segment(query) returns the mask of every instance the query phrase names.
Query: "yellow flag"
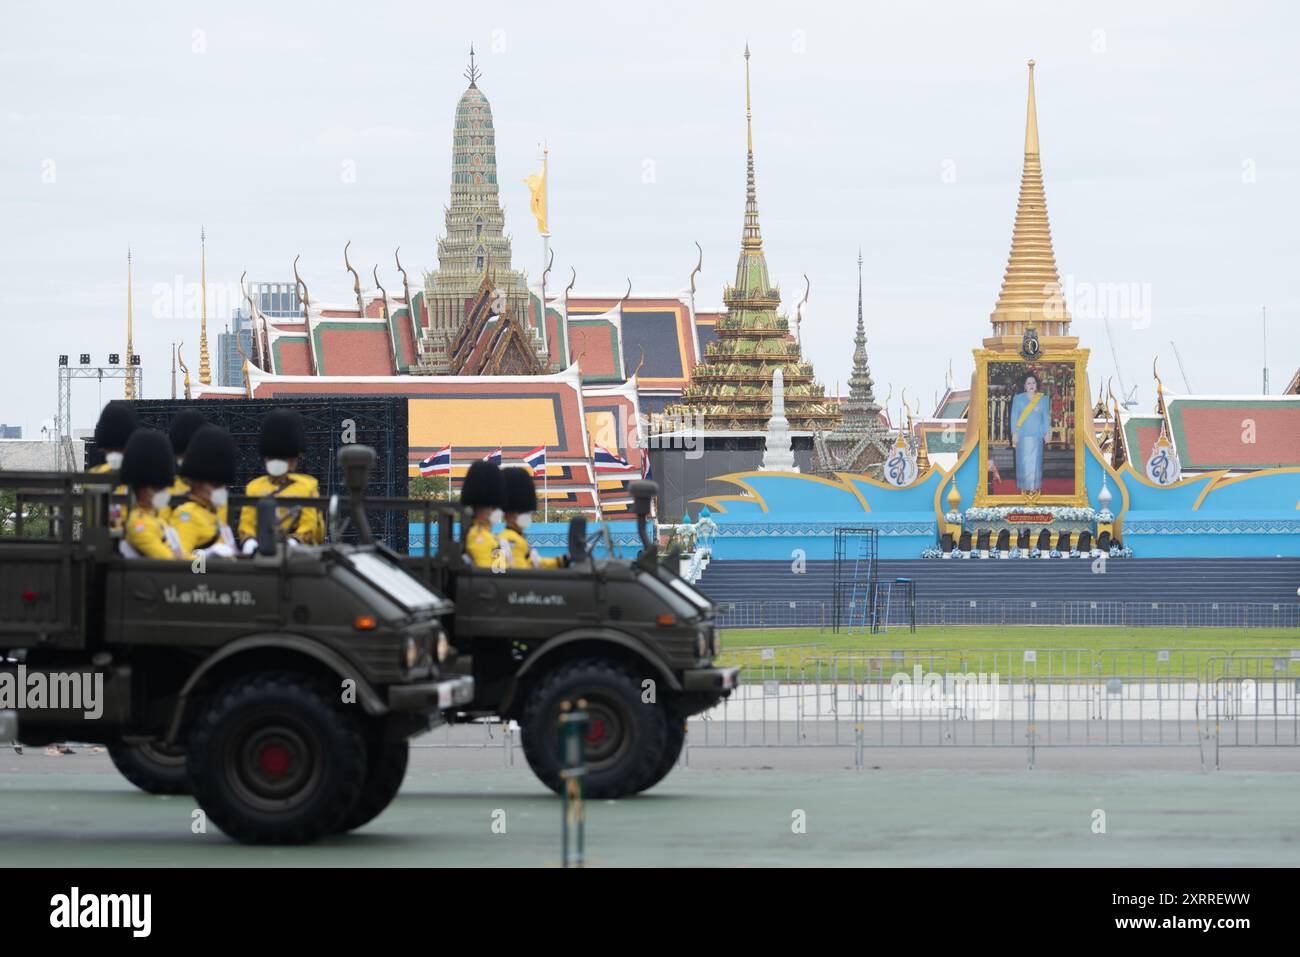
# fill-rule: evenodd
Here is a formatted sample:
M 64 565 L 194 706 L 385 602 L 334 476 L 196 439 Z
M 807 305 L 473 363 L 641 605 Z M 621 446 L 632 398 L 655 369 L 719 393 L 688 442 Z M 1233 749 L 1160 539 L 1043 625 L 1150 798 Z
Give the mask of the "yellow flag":
M 523 182 L 529 189 L 531 194 L 530 209 L 536 219 L 539 232 L 544 235 L 548 233 L 547 214 L 547 198 L 546 179 L 547 171 L 546 160 L 538 174 L 526 177 Z

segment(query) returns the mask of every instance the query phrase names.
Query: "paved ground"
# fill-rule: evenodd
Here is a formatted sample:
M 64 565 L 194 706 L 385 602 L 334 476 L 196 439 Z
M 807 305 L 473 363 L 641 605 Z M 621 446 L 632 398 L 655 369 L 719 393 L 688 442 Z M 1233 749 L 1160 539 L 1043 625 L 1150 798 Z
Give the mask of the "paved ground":
M 654 791 L 632 800 L 588 803 L 587 843 L 592 866 L 970 865 L 1269 866 L 1300 864 L 1300 823 L 1295 814 L 1300 768 L 1296 749 L 1234 751 L 1219 772 L 1200 772 L 1194 749 L 1070 749 L 1041 754 L 1038 769 L 1027 771 L 1020 749 L 873 749 L 866 769 L 854 771 L 852 749 L 806 748 L 724 750 L 695 748 L 688 767 L 679 767 Z M 417 748 L 402 794 L 386 813 L 359 833 L 306 848 L 271 849 L 236 846 L 218 833 L 191 834 L 191 800 L 140 795 L 122 780 L 101 753 L 48 758 L 39 750 L 0 753 L 0 864 L 50 866 L 556 866 L 559 861 L 560 805 L 530 774 L 516 749 L 514 767 L 505 766 L 505 749 L 452 750 Z M 1092 833 L 1098 810 L 1105 812 L 1106 834 Z

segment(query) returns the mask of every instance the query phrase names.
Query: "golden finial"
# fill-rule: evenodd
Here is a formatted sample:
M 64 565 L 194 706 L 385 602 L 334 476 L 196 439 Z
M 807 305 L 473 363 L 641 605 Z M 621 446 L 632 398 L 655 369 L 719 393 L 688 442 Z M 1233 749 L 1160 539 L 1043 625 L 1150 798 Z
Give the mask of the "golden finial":
M 207 336 L 206 331 L 206 247 L 205 228 L 201 226 L 201 319 L 199 380 L 202 385 L 210 385 L 212 380 Z
M 129 400 L 137 398 L 135 391 L 134 367 L 132 363 L 133 349 L 133 314 L 132 291 L 132 257 L 130 248 L 128 245 L 128 255 L 127 324 L 126 371 L 124 397 Z
M 542 274 L 541 281 L 543 288 L 545 287 L 547 278 L 552 268 L 554 259 L 554 253 L 553 249 L 548 249 L 548 260 Z
M 636 378 L 644 364 L 645 360 L 644 347 L 642 346 L 640 353 L 640 359 L 638 365 L 633 373 L 631 378 Z
M 399 254 L 400 252 L 400 246 L 395 249 L 395 259 L 396 267 L 403 277 L 403 284 L 405 288 L 409 285 L 406 272 L 400 262 Z M 409 296 L 408 298 L 408 306 L 409 304 Z
M 244 350 L 240 336 L 237 333 L 234 338 L 237 351 L 242 360 L 242 376 L 246 397 L 252 398 L 252 390 L 249 373 L 249 358 Z
M 1036 62 L 1031 58 L 1028 62 L 1029 75 L 1028 82 L 1028 97 L 1025 154 L 1039 154 L 1039 145 L 1033 71 Z
M 690 274 L 690 291 L 693 298 L 696 291 L 695 278 L 702 268 L 702 261 L 703 255 L 702 246 L 696 241 L 694 242 L 699 252 L 699 256 L 697 264 Z
M 241 272 L 240 281 L 241 291 L 249 307 L 250 329 L 250 337 L 253 343 L 257 366 L 261 369 L 261 358 L 260 337 L 257 320 L 259 312 L 248 290 L 245 282 L 247 271 Z M 236 341 L 239 337 L 236 331 Z
M 388 300 L 386 290 L 382 286 L 378 278 L 377 269 L 377 264 L 373 268 L 373 275 L 375 283 L 381 294 L 382 314 L 385 321 L 389 319 Z
M 364 316 L 364 306 L 362 302 L 359 276 L 355 269 L 351 264 L 348 257 L 348 250 L 350 246 L 350 239 L 345 245 L 344 251 L 345 267 L 352 274 L 354 281 L 354 294 L 357 300 L 360 315 Z
M 192 398 L 190 373 L 188 368 L 184 361 L 180 350 L 183 346 L 183 341 L 177 345 L 176 352 L 178 361 L 183 373 L 183 386 L 184 398 L 189 401 Z
M 801 328 L 803 308 L 808 300 L 810 293 L 810 281 L 806 274 L 804 274 L 805 284 L 805 293 L 803 297 L 796 305 L 796 328 L 797 342 L 801 350 L 802 346 L 801 341 Z
M 294 258 L 293 267 L 296 287 L 303 309 L 303 313 L 305 320 L 309 314 L 309 296 L 307 284 L 300 276 L 298 270 L 298 262 L 301 256 L 299 255 Z
M 469 54 L 470 58 L 469 66 L 463 74 L 470 82 L 470 87 L 475 87 L 477 79 L 481 76 L 481 71 L 475 66 L 475 51 L 472 43 Z
M 751 54 L 747 42 L 744 51 L 746 79 L 746 108 L 747 130 L 747 148 L 752 154 L 752 117 L 750 83 L 749 59 Z
M 630 297 L 632 289 L 632 283 L 630 277 L 628 277 L 627 282 L 628 284 L 626 293 L 619 301 L 620 306 L 624 305 Z

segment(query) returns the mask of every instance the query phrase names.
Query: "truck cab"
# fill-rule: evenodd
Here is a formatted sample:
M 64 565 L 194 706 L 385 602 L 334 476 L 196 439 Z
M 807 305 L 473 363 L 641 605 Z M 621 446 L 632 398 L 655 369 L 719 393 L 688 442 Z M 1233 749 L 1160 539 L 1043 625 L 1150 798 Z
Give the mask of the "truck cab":
M 251 558 L 193 561 L 122 558 L 108 519 L 113 475 L 0 472 L 0 488 L 17 504 L 0 537 L 0 688 L 30 685 L 98 688 L 96 708 L 66 707 L 67 701 L 21 699 L 0 721 L 21 742 L 36 745 L 68 740 L 103 743 L 128 779 L 151 792 L 191 792 L 214 823 L 240 841 L 295 844 L 361 826 L 382 811 L 395 795 L 405 772 L 409 737 L 439 723 L 472 700 L 473 678 L 441 675 L 452 649 L 442 621 L 453 609 L 447 598 L 409 575 L 388 550 L 370 541 L 359 499 L 373 451 L 354 446 L 339 455 L 345 472 L 353 473 L 360 542 L 288 549 L 267 535 L 268 548 Z

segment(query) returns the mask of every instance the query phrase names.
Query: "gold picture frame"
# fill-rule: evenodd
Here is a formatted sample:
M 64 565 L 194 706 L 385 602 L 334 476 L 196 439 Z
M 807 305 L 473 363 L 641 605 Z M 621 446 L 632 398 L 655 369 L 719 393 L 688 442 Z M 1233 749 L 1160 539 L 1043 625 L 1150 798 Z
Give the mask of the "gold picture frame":
M 975 391 L 970 407 L 972 413 L 979 416 L 979 469 L 974 506 L 979 507 L 1013 505 L 1035 506 L 1052 505 L 1088 507 L 1089 499 L 1084 481 L 1084 451 L 1089 437 L 1085 430 L 1092 427 L 1091 401 L 1087 393 L 1086 369 L 1089 349 L 1045 350 L 1031 362 L 1017 354 L 980 349 L 973 350 L 976 368 Z M 989 367 L 999 364 L 1039 365 L 1068 364 L 1073 367 L 1073 410 L 1074 492 L 1068 495 L 1022 492 L 1018 494 L 994 494 L 989 491 L 989 457 L 990 443 L 988 405 Z

